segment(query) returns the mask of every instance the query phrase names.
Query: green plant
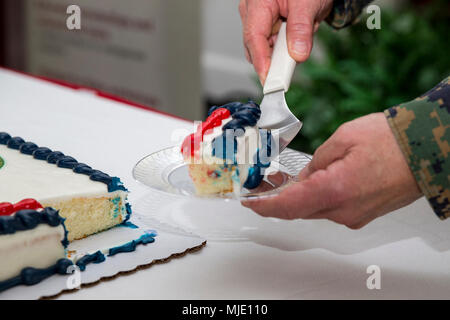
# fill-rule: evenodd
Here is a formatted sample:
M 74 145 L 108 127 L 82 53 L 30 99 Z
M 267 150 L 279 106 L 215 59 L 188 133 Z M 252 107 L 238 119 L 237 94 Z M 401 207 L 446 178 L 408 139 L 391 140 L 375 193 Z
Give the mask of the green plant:
M 313 57 L 297 68 L 298 79 L 294 80 L 286 96 L 287 102 L 294 114 L 304 122 L 303 127 L 296 139 L 291 143 L 290 147 L 311 153 L 331 135 L 342 123 L 370 113 L 382 111 L 391 106 L 414 99 L 430 89 L 450 73 L 450 53 L 448 3 L 440 0 L 430 2 L 422 8 L 408 6 L 397 11 L 381 9 L 381 30 L 369 30 L 366 26 L 366 16 L 362 16 L 359 23 L 342 30 L 336 31 L 323 23 L 316 35 L 315 41 L 321 43 L 323 57 Z

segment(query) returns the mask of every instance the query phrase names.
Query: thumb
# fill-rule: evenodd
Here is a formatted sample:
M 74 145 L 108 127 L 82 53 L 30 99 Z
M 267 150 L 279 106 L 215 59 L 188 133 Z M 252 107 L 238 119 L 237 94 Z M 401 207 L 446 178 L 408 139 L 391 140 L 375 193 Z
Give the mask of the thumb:
M 287 32 L 287 38 L 289 53 L 293 59 L 300 63 L 306 61 L 309 57 L 312 49 L 315 17 L 315 10 L 313 9 L 308 1 L 289 1 L 289 7 L 286 30 Z

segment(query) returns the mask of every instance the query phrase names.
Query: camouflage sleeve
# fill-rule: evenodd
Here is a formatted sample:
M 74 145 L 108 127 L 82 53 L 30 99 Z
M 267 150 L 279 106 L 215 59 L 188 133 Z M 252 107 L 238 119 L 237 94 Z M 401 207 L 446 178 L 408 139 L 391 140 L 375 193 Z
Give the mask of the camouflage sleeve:
M 420 188 L 439 218 L 444 219 L 450 216 L 450 148 L 449 143 L 450 139 L 450 76 L 434 88 L 422 96 L 412 101 L 385 110 L 385 114 L 403 153 L 404 154 Z
M 334 28 L 339 29 L 345 27 L 349 25 L 359 16 L 363 9 L 367 5 L 374 0 L 334 0 L 333 8 L 330 14 L 325 21 Z

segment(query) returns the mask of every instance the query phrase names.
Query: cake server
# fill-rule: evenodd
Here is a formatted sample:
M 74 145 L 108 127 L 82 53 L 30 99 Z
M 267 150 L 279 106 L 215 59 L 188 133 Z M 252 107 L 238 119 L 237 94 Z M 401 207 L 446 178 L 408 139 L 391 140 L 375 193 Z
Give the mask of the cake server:
M 294 138 L 302 127 L 302 122 L 292 113 L 287 105 L 285 98 L 285 93 L 289 88 L 291 80 L 296 64 L 295 60 L 289 55 L 286 36 L 286 22 L 282 22 L 273 51 L 270 68 L 263 88 L 264 97 L 260 105 L 261 111 L 261 116 L 257 124 L 259 128 L 271 129 L 272 134 L 279 145 L 278 153 L 270 155 L 273 157 L 282 152 L 286 147 Z

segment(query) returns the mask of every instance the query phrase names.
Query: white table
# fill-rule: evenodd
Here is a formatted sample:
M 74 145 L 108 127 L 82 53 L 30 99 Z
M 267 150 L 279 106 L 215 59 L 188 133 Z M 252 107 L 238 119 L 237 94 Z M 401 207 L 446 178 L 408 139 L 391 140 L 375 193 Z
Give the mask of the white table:
M 439 221 L 423 198 L 413 204 L 376 220 L 363 229 L 354 231 L 328 221 L 296 221 L 288 222 L 268 220 L 254 215 L 258 229 L 250 229 L 247 241 L 208 241 L 206 247 L 195 253 L 127 275 L 72 293 L 60 295 L 59 299 L 302 299 L 345 298 L 368 299 L 450 298 L 450 221 Z M 132 107 L 122 103 L 99 97 L 91 92 L 64 87 L 6 70 L 0 70 L 0 131 L 23 137 L 40 145 L 61 150 L 81 161 L 121 178 L 131 191 L 130 200 L 132 205 L 151 191 L 133 180 L 131 171 L 135 163 L 145 155 L 174 144 L 170 134 L 177 129 L 193 130 L 192 123 L 161 114 Z M 381 272 L 381 289 L 369 290 L 366 285 L 369 265 L 378 265 Z M 213 220 L 209 221 L 212 227 L 218 227 Z

